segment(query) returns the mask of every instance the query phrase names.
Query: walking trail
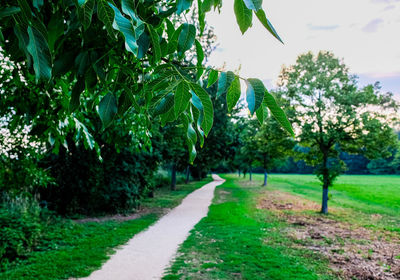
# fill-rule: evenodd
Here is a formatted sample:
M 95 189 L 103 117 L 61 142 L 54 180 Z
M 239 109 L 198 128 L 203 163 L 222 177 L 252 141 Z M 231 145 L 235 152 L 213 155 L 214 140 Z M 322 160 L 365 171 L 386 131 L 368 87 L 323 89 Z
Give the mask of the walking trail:
M 160 279 L 174 257 L 180 244 L 184 242 L 188 236 L 190 231 L 201 219 L 207 215 L 209 206 L 213 198 L 215 187 L 223 183 L 225 181 L 217 175 L 212 175 L 214 181 L 193 192 L 183 199 L 182 203 L 167 214 L 146 230 L 136 235 L 123 246 L 105 263 L 101 269 L 94 272 L 85 279 L 94 280 L 137 280 Z

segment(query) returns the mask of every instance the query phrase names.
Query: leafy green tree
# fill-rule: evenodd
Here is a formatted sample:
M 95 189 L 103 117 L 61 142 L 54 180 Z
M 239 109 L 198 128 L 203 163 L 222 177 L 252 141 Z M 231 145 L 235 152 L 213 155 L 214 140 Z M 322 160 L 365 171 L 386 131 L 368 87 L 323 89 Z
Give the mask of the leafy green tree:
M 188 163 L 188 155 L 187 148 L 185 142 L 185 137 L 181 127 L 179 127 L 172 123 L 167 125 L 160 129 L 160 138 L 156 141 L 152 140 L 154 149 L 158 150 L 162 156 L 162 160 L 165 165 L 171 170 L 171 190 L 176 190 L 176 183 L 177 171 L 183 172 L 186 168 Z
M 263 186 L 267 186 L 267 181 L 268 171 L 284 162 L 291 152 L 295 144 L 294 139 L 284 130 L 281 127 L 273 117 L 267 117 L 264 121 L 261 126 L 258 130 L 254 138 L 255 146 L 255 160 L 263 167 L 264 171 L 264 179 Z
M 99 147 L 92 134 L 106 132 L 113 123 L 127 123 L 126 115 L 133 115 L 146 122 L 149 129 L 154 121 L 163 124 L 176 121 L 182 125 L 187 136 L 190 161 L 195 160 L 197 139 L 202 144 L 213 126 L 214 111 L 210 97 L 198 82 L 208 71 L 213 83 L 218 80 L 222 90 L 228 89 L 227 100 L 230 108 L 237 104 L 238 77 L 229 73 L 212 71 L 203 67 L 204 51 L 200 40 L 205 27 L 205 16 L 212 8 L 221 9 L 222 0 L 184 0 L 162 1 L 126 0 L 117 1 L 94 0 L 36 1 L 18 0 L 8 1 L 2 0 L 0 11 L 0 45 L 2 52 L 13 64 L 13 79 L 7 82 L 20 96 L 24 91 L 30 96 L 22 103 L 7 92 L 1 94 L 11 104 L 10 109 L 20 106 L 22 110 L 12 115 L 10 122 L 22 126 L 26 124 L 35 129 L 42 140 L 47 140 L 56 148 L 67 144 L 66 137 L 71 132 L 75 132 L 89 149 L 95 149 L 100 153 Z M 243 34 L 252 24 L 253 13 L 272 35 L 281 40 L 261 9 L 262 1 L 234 0 L 234 8 L 238 24 Z M 267 109 L 262 106 L 264 97 L 271 98 L 258 79 L 246 79 L 248 87 L 247 94 L 248 107 L 252 113 Z M 197 10 L 197 25 L 187 22 L 175 25 L 173 18 L 192 13 Z M 196 52 L 196 67 L 184 63 L 190 49 Z M 100 130 L 94 125 L 88 115 L 97 111 L 102 124 Z M 146 142 L 150 132 L 140 134 Z M 41 103 L 34 101 L 42 99 Z
M 241 119 L 238 123 L 238 128 L 239 126 L 241 130 L 240 135 L 240 147 L 235 157 L 235 161 L 236 161 L 239 168 L 243 173 L 243 177 L 246 177 L 246 174 L 249 173 L 249 180 L 252 181 L 252 171 L 253 165 L 255 161 L 256 155 L 256 146 L 257 146 L 255 137 L 257 133 L 259 126 L 255 119 L 250 119 L 246 117 Z
M 348 69 L 343 62 L 336 58 L 330 52 L 321 52 L 316 56 L 310 53 L 299 56 L 295 65 L 283 68 L 280 78 L 280 87 L 284 95 L 296 111 L 296 120 L 299 143 L 309 150 L 304 155 L 306 162 L 316 167 L 316 173 L 323 185 L 322 213 L 328 213 L 328 189 L 343 170 L 345 166 L 339 155 L 340 151 L 362 154 L 371 159 L 390 155 L 390 149 L 395 146 L 397 140 L 390 125 L 390 120 L 382 113 L 396 107 L 391 94 L 382 94 L 377 86 L 367 86 L 358 90 L 356 77 L 350 75 Z

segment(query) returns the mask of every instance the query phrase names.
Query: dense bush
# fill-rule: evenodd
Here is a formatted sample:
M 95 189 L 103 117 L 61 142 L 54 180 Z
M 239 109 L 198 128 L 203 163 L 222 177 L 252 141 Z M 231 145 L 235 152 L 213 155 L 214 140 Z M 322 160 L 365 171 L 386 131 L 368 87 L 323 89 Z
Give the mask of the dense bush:
M 123 213 L 131 210 L 138 205 L 140 198 L 147 195 L 153 187 L 153 176 L 156 170 L 159 159 L 157 154 L 145 151 L 133 152 L 128 149 L 122 149 L 118 154 L 112 146 L 104 144 L 102 150 L 103 161 L 100 161 L 96 153 L 79 146 L 71 146 L 70 150 L 61 149 L 58 155 L 51 154 L 44 164 L 51 167 L 51 174 L 55 178 L 57 185 L 41 190 L 41 199 L 47 203 L 49 208 L 63 215 L 73 215 L 77 214 L 90 215 L 113 213 Z
M 0 200 L 6 198 L 3 196 L 10 196 L 14 197 L 27 194 L 35 194 L 39 188 L 45 187 L 54 183 L 53 177 L 49 176 L 49 172 L 37 166 L 36 160 L 30 157 L 20 158 L 19 159 L 5 156 L 0 154 Z
M 24 258 L 34 249 L 37 244 L 42 233 L 42 226 L 40 216 L 41 210 L 38 204 L 33 199 L 22 198 L 18 197 L 13 199 L 8 199 L 3 202 L 0 207 L 0 268 L 3 269 L 7 268 L 8 263 L 18 258 Z

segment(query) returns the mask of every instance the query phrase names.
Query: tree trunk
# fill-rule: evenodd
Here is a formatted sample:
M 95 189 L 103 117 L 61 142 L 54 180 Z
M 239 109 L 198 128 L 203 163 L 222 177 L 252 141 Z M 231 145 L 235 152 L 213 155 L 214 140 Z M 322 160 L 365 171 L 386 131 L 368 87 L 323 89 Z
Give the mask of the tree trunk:
M 172 164 L 171 175 L 171 190 L 174 190 L 172 191 L 176 190 L 176 167 L 175 163 Z
M 189 182 L 190 177 L 190 173 L 189 166 L 187 166 L 186 173 L 186 178 L 185 183 L 188 184 Z
M 329 181 L 329 177 L 328 160 L 328 156 L 327 152 L 324 152 L 323 161 L 323 173 L 322 171 L 323 177 L 323 187 L 322 204 L 321 213 L 324 214 L 328 214 L 328 189 L 330 184 Z
M 263 186 L 267 186 L 267 182 L 268 176 L 267 171 L 268 170 L 264 169 L 264 181 Z
M 325 187 L 323 187 L 322 204 L 321 213 L 326 214 L 328 214 L 328 187 L 323 186 Z
M 238 177 L 240 177 L 241 173 L 239 168 L 238 171 Z
M 249 180 L 252 181 L 252 166 L 250 166 L 249 176 Z

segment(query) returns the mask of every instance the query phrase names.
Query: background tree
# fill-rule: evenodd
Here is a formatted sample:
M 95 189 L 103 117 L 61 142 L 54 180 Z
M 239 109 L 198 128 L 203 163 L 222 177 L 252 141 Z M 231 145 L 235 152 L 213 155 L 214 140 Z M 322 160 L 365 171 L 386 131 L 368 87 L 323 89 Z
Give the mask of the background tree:
M 316 56 L 310 53 L 299 56 L 295 65 L 283 68 L 280 78 L 280 88 L 288 99 L 296 112 L 296 119 L 298 138 L 301 145 L 309 148 L 308 153 L 303 154 L 306 161 L 316 167 L 316 173 L 323 185 L 322 213 L 327 213 L 328 191 L 334 180 L 344 170 L 344 162 L 338 157 L 341 151 L 364 154 L 369 158 L 376 158 L 390 154 L 390 148 L 394 146 L 397 140 L 395 135 L 389 125 L 390 121 L 381 113 L 396 107 L 391 94 L 382 94 L 376 86 L 369 86 L 358 90 L 356 77 L 349 75 L 349 71 L 345 64 L 328 52 L 321 52 Z
M 177 126 L 173 124 L 170 124 L 160 129 L 161 138 L 156 141 L 153 141 L 153 145 L 156 150 L 159 150 L 160 154 L 161 154 L 163 163 L 171 170 L 171 190 L 176 190 L 176 184 L 177 172 L 181 172 L 187 169 L 188 161 L 188 155 L 186 143 L 186 138 L 182 132 L 182 128 Z
M 263 186 L 267 186 L 267 178 L 269 170 L 279 165 L 281 165 L 291 152 L 295 144 L 295 142 L 285 130 L 283 130 L 274 118 L 269 116 L 264 121 L 261 126 L 258 130 L 254 138 L 255 150 L 254 157 L 258 164 L 262 166 L 264 170 L 264 179 Z
M 242 146 L 240 148 L 239 153 L 236 157 L 236 161 L 238 161 L 239 168 L 243 171 L 244 178 L 248 172 L 249 174 L 249 180 L 252 181 L 252 175 L 253 165 L 256 159 L 256 153 L 257 153 L 256 149 L 257 145 L 255 137 L 257 133 L 259 125 L 256 119 L 243 118 L 240 126 L 242 130 L 240 134 L 241 142 Z

